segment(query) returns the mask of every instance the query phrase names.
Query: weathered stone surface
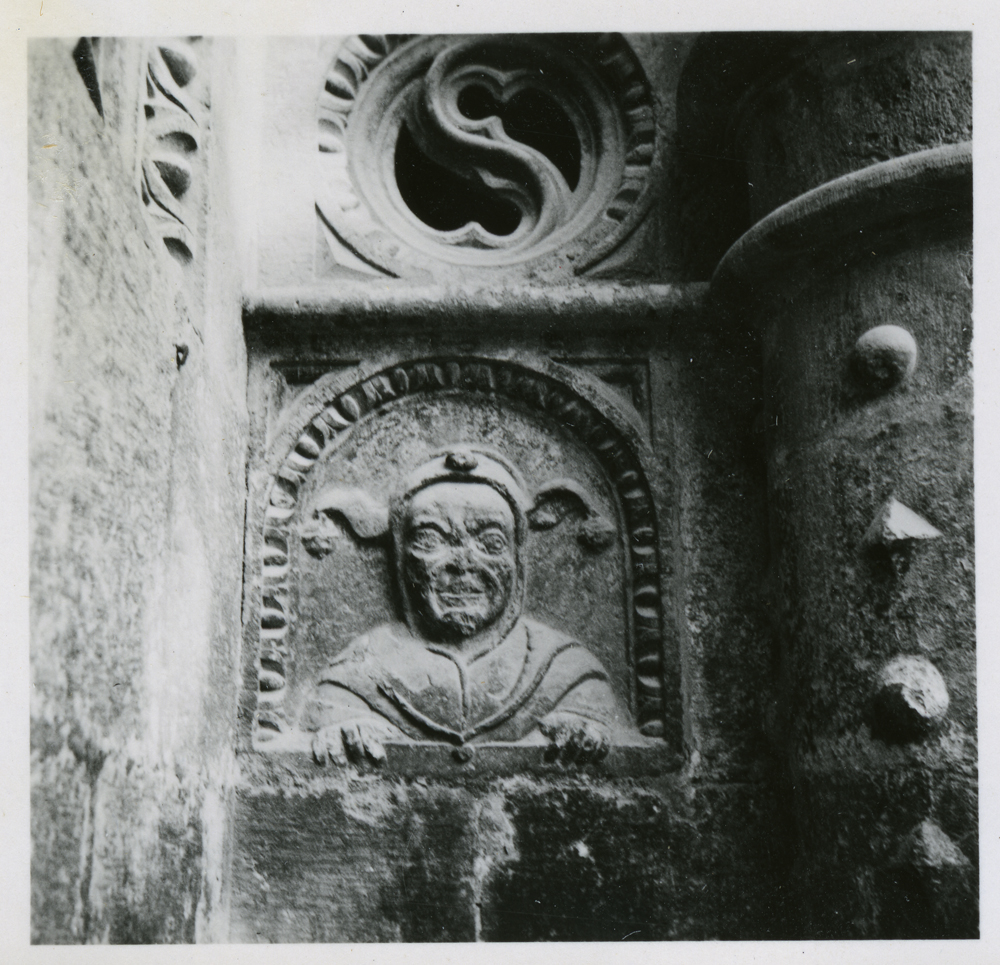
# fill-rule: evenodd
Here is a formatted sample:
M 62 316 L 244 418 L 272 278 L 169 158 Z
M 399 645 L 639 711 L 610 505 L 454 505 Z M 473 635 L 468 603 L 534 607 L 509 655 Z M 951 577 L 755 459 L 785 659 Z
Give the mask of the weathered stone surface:
M 325 85 L 317 85 L 318 108 L 316 205 L 328 251 L 339 267 L 381 278 L 461 278 L 471 270 L 501 269 L 509 279 L 529 274 L 582 274 L 619 248 L 645 219 L 656 191 L 661 149 L 657 141 L 657 102 L 633 48 L 619 34 L 566 35 L 358 35 L 346 38 L 325 68 Z
M 765 735 L 765 721 L 771 697 L 767 681 L 770 659 L 763 614 L 746 605 L 754 596 L 764 570 L 764 553 L 747 552 L 747 547 L 764 546 L 758 501 L 763 490 L 762 467 L 753 450 L 751 421 L 746 415 L 756 398 L 754 341 L 733 344 L 730 333 L 720 335 L 699 324 L 687 297 L 672 298 L 656 310 L 661 320 L 647 328 L 624 308 L 632 293 L 623 292 L 621 306 L 608 285 L 609 299 L 602 290 L 580 303 L 572 293 L 516 290 L 502 293 L 444 293 L 436 309 L 442 320 L 473 311 L 481 298 L 496 302 L 493 311 L 520 324 L 495 345 L 509 359 L 511 333 L 523 331 L 525 353 L 540 351 L 584 372 L 612 371 L 604 360 L 620 358 L 619 369 L 649 373 L 624 386 L 621 396 L 650 427 L 652 437 L 660 441 L 661 460 L 648 475 L 658 506 L 666 506 L 671 529 L 669 540 L 667 598 L 685 599 L 684 610 L 672 612 L 667 625 L 684 640 L 684 667 L 690 695 L 685 740 L 697 766 L 682 786 L 697 778 L 724 782 L 773 779 Z M 722 788 L 709 794 L 697 820 L 717 830 L 711 840 L 709 866 L 692 883 L 683 920 L 669 920 L 667 881 L 680 888 L 690 873 L 688 864 L 673 865 L 671 853 L 663 854 L 637 918 L 627 910 L 637 892 L 628 880 L 638 872 L 633 851 L 641 847 L 645 824 L 633 832 L 634 838 L 604 852 L 599 878 L 621 883 L 621 897 L 601 898 L 587 887 L 575 892 L 572 877 L 558 885 L 545 885 L 543 868 L 531 864 L 504 884 L 493 910 L 479 918 L 482 938 L 599 936 L 594 927 L 583 923 L 581 909 L 592 900 L 609 901 L 613 924 L 604 937 L 623 937 L 636 927 L 646 936 L 771 935 L 790 933 L 780 878 L 786 872 L 784 831 L 766 831 L 767 827 L 785 828 L 791 819 L 776 802 L 738 816 L 740 805 L 728 816 L 718 813 L 713 801 L 729 800 Z M 276 437 L 267 420 L 287 434 L 288 445 L 304 456 L 299 431 L 281 413 L 306 404 L 312 392 L 319 404 L 326 372 L 335 373 L 341 387 L 365 377 L 349 375 L 349 368 L 331 364 L 331 358 L 363 358 L 373 353 L 372 342 L 340 330 L 334 343 L 323 327 L 323 318 L 351 319 L 336 297 L 320 302 L 317 295 L 309 302 L 260 301 L 255 306 L 248 329 L 256 362 L 251 379 L 257 446 Z M 388 760 L 380 767 L 364 764 L 365 780 L 381 779 L 387 787 L 404 775 L 409 780 L 460 781 L 468 788 L 471 768 L 477 782 L 508 780 L 511 773 L 531 776 L 532 793 L 545 797 L 549 783 L 574 778 L 543 762 L 540 747 L 538 763 L 519 763 L 477 750 L 468 762 L 420 760 L 403 745 L 386 744 Z M 604 765 L 579 775 L 590 789 L 575 808 L 574 828 L 582 840 L 589 825 L 611 834 L 612 819 L 602 803 L 620 793 L 654 794 L 656 768 L 665 775 L 678 766 L 667 754 L 661 763 L 618 755 L 633 749 L 613 747 Z M 324 856 L 309 888 L 274 899 L 275 904 L 311 908 L 308 890 L 355 894 L 354 879 L 367 867 L 363 844 L 355 850 Z M 338 461 L 332 475 L 344 486 L 358 488 L 366 462 L 412 444 L 413 429 L 382 438 L 365 429 L 350 449 L 351 463 Z M 345 941 L 363 938 L 369 898 L 351 897 L 336 925 L 299 922 L 295 935 L 314 934 Z M 429 426 L 470 425 L 468 405 L 458 396 L 427 409 L 433 416 L 414 424 L 421 434 Z M 520 409 L 512 408 L 502 419 L 518 437 L 537 438 L 531 449 L 556 457 L 544 423 L 520 423 Z M 245 800 L 271 800 L 280 780 L 249 766 Z M 326 594 L 352 580 L 387 581 L 380 571 L 346 567 L 337 580 L 314 582 L 311 592 Z M 535 607 L 550 607 L 554 592 L 553 567 L 541 558 L 532 561 L 532 569 L 545 577 L 535 585 Z M 530 904 L 549 891 L 553 895 L 543 927 L 523 917 L 520 907 L 525 891 L 533 892 Z M 308 842 L 321 833 L 320 812 L 310 806 L 294 819 L 295 833 Z M 557 834 L 566 820 L 553 803 L 543 823 L 525 822 L 524 834 Z M 409 913 L 396 885 L 387 886 L 382 918 L 392 922 Z M 392 834 L 382 837 L 374 874 L 379 881 L 396 859 Z M 237 841 L 250 841 L 261 804 L 236 816 Z M 400 336 L 411 326 L 420 333 L 424 311 L 417 300 L 399 320 Z M 327 431 L 343 431 L 359 413 L 334 406 Z M 350 770 L 338 779 L 333 770 L 313 768 L 295 782 L 353 780 Z M 768 885 L 754 894 L 753 854 L 768 862 Z M 373 476 L 383 488 L 412 464 L 403 459 L 398 468 L 391 462 Z M 360 318 L 378 310 L 349 289 L 344 296 Z M 233 885 L 239 903 L 256 894 L 249 873 Z M 477 356 L 488 358 L 495 349 L 486 331 L 474 335 Z M 664 821 L 680 797 L 663 804 L 654 799 L 648 813 L 659 813 Z M 577 318 L 591 318 L 591 344 L 581 344 Z M 261 866 L 242 845 L 237 850 L 237 867 Z M 389 386 L 413 384 L 413 377 L 394 376 L 391 361 L 385 367 Z M 407 336 L 411 357 L 419 358 L 425 335 Z M 440 356 L 442 335 L 455 340 L 455 329 L 442 323 L 433 350 Z M 413 923 L 384 933 L 395 937 L 422 934 Z M 532 336 L 532 314 L 548 333 L 541 346 Z M 495 855 L 464 858 L 460 867 L 497 862 Z M 347 528 L 335 540 L 340 553 L 355 544 Z M 707 907 L 705 898 L 719 884 L 725 897 Z M 237 913 L 246 924 L 256 920 L 260 906 Z M 283 768 L 284 754 L 267 752 L 275 768 Z M 449 367 L 441 362 L 441 387 L 449 386 Z M 238 935 L 253 937 L 251 924 L 238 925 Z M 579 475 L 579 469 L 547 471 L 547 475 Z M 661 501 L 674 491 L 684 494 L 676 504 Z M 420 862 L 436 861 L 433 842 Z M 764 792 L 762 785 L 748 785 L 751 799 Z M 380 599 L 381 612 L 392 614 L 392 601 Z M 354 588 L 345 596 L 356 602 L 364 597 Z M 491 444 L 506 446 L 503 435 L 492 435 Z M 296 848 L 294 840 L 282 836 L 283 847 Z M 673 552 L 685 561 L 682 569 L 671 560 Z M 457 932 L 437 931 L 442 936 L 465 934 L 456 923 Z M 260 475 L 259 491 L 264 496 L 267 477 Z M 364 617 L 356 632 L 363 631 L 373 618 Z M 260 847 L 265 848 L 269 832 L 260 833 Z M 561 619 L 577 619 L 571 606 Z M 295 327 L 279 328 L 282 321 L 294 319 Z M 262 937 L 290 932 L 262 930 Z M 305 383 L 301 388 L 284 381 L 293 378 Z M 671 438 L 680 444 L 672 451 L 666 447 Z M 602 331 L 613 324 L 615 333 L 607 337 Z M 403 361 L 399 371 L 409 373 L 410 363 Z M 486 432 L 496 433 L 492 423 L 483 423 Z M 690 535 L 679 537 L 677 527 L 684 527 Z M 686 838 L 693 855 L 700 848 Z M 479 415 L 471 423 L 479 431 Z M 619 783 L 629 775 L 633 784 Z M 300 566 L 312 565 L 302 556 Z
M 482 913 L 484 936 L 490 940 L 645 941 L 715 937 L 765 938 L 782 936 L 779 882 L 785 857 L 775 843 L 775 804 L 764 789 L 752 785 L 700 786 L 690 794 L 666 783 L 629 788 L 612 785 L 596 787 L 567 783 L 543 788 L 521 781 L 507 791 L 507 810 L 511 815 L 516 853 L 498 864 L 491 877 Z M 750 886 L 750 877 L 759 872 L 758 884 Z M 742 833 L 735 826 L 745 820 Z
M 967 35 L 796 35 L 627 37 L 649 89 L 623 87 L 631 139 L 630 205 L 652 184 L 649 210 L 589 272 L 557 257 L 525 269 L 378 279 L 335 247 L 316 210 L 316 102 L 345 38 L 291 38 L 257 43 L 96 41 L 38 43 L 32 67 L 32 364 L 32 932 L 35 942 L 612 940 L 973 937 L 979 928 L 971 422 L 970 94 Z M 447 445 L 457 474 L 487 445 L 525 476 L 526 575 L 523 614 L 581 643 L 631 731 L 588 760 L 559 758 L 539 731 L 536 743 L 394 740 L 339 718 L 326 767 L 313 760 L 307 709 L 324 666 L 362 637 L 413 612 L 421 648 L 509 633 L 503 616 L 448 584 L 454 620 L 438 619 L 428 574 L 391 550 L 389 503 L 408 475 Z M 514 503 L 492 486 L 494 521 L 505 534 L 522 522 Z M 150 231 L 152 196 L 179 210 Z M 138 83 L 151 68 L 181 107 Z M 397 516 L 400 548 L 407 544 L 414 519 Z M 456 716 L 439 693 L 431 709 Z
M 282 671 L 288 685 L 247 700 L 258 705 L 254 739 L 294 743 L 307 699 L 312 699 L 317 671 L 356 637 L 413 609 L 413 595 L 392 568 L 392 546 L 384 541 L 360 539 L 349 518 L 339 540 L 336 523 L 316 522 L 317 506 L 338 505 L 364 529 L 375 516 L 335 492 L 365 490 L 374 502 L 398 501 L 409 475 L 443 449 L 486 447 L 524 476 L 518 511 L 518 567 L 524 571 L 524 614 L 579 641 L 607 668 L 611 690 L 641 728 L 660 722 L 658 737 L 672 728 L 675 749 L 677 720 L 675 670 L 664 673 L 670 638 L 657 582 L 667 556 L 654 504 L 663 505 L 664 487 L 645 435 L 644 414 L 612 392 L 604 381 L 553 360 L 551 349 L 514 352 L 481 343 L 473 354 L 460 343 L 415 341 L 407 351 L 385 355 L 384 344 L 369 338 L 355 343 L 358 354 L 373 359 L 354 370 L 326 372 L 290 403 L 277 424 L 281 432 L 253 462 L 248 570 L 260 581 L 260 595 L 248 598 L 249 653 L 259 650 L 262 669 Z M 594 541 L 585 522 L 617 533 L 617 539 Z M 261 373 L 286 366 L 284 358 L 263 355 Z M 302 430 L 309 425 L 322 434 L 304 448 Z M 327 534 L 319 546 L 317 524 Z
M 757 221 L 784 204 L 837 177 L 916 152 L 971 139 L 971 33 L 870 32 L 810 34 L 705 34 L 696 39 L 678 86 L 679 146 L 678 169 L 685 197 L 680 206 L 688 277 L 706 278 L 729 246 Z
M 787 74 L 752 91 L 743 110 L 748 181 L 754 184 L 750 194 L 751 217 L 756 219 L 814 186 L 871 164 L 943 144 L 971 139 L 971 34 L 838 34 L 807 42 L 792 53 Z
M 665 388 L 658 401 L 672 411 L 672 431 L 676 446 L 674 461 L 677 484 L 677 537 L 685 553 L 678 619 L 689 712 L 685 739 L 703 773 L 725 779 L 752 780 L 769 767 L 768 730 L 780 726 L 775 703 L 778 685 L 770 626 L 776 615 L 767 611 L 768 547 L 765 464 L 761 453 L 768 429 L 758 417 L 761 404 L 759 344 L 745 329 L 690 324 L 676 326 L 669 394 Z
M 101 85 L 102 118 L 73 62 L 73 44 L 47 40 L 31 44 L 29 151 L 32 157 L 32 230 L 28 252 L 37 284 L 32 293 L 31 474 L 33 941 L 51 943 L 110 941 L 189 941 L 212 934 L 210 922 L 219 905 L 225 823 L 217 805 L 231 753 L 233 664 L 238 633 L 244 481 L 245 364 L 234 279 L 222 265 L 195 261 L 182 270 L 145 225 L 139 187 L 134 181 L 143 44 L 102 39 L 95 69 Z M 210 216 L 202 205 L 196 230 L 222 253 L 231 242 L 222 201 Z M 188 361 L 179 368 L 177 345 L 188 345 Z M 213 195 L 226 179 L 216 171 Z
M 883 548 L 891 551 L 910 550 L 916 542 L 941 538 L 943 534 L 919 515 L 894 498 L 890 498 L 879 510 L 861 540 L 861 546 L 868 548 Z
M 889 740 L 903 741 L 920 739 L 928 734 L 935 723 L 941 720 L 947 712 L 950 700 L 946 683 L 938 670 L 925 658 L 918 656 L 901 656 L 893 659 L 880 671 L 878 690 L 874 698 L 872 735 Z
M 764 724 L 770 698 L 766 682 L 770 659 L 762 614 L 746 608 L 763 574 L 764 554 L 747 553 L 747 546 L 764 545 L 757 500 L 763 491 L 761 466 L 753 451 L 750 419 L 756 387 L 753 378 L 755 345 L 751 339 L 734 348 L 731 339 L 698 324 L 687 297 L 675 296 L 636 315 L 624 307 L 634 294 L 623 290 L 620 303 L 611 285 L 580 301 L 572 291 L 447 292 L 427 307 L 441 321 L 436 336 L 456 337 L 445 319 L 480 316 L 472 307 L 485 298 L 499 317 L 512 324 L 500 354 L 509 356 L 511 335 L 523 331 L 525 350 L 572 361 L 571 368 L 598 372 L 598 359 L 616 359 L 647 373 L 624 395 L 643 417 L 649 412 L 651 435 L 661 441 L 662 461 L 649 476 L 658 505 L 669 507 L 671 551 L 685 560 L 683 569 L 670 562 L 667 593 L 690 601 L 669 620 L 684 642 L 684 668 L 691 694 L 685 739 L 698 765 L 694 774 L 739 782 L 771 776 Z M 726 863 L 771 838 L 771 856 L 778 867 L 786 845 L 779 832 L 771 836 L 764 825 L 786 826 L 790 818 L 777 806 L 752 810 L 752 818 L 722 817 L 707 803 L 699 821 L 719 821 L 712 867 L 692 887 L 685 921 L 670 924 L 654 906 L 669 899 L 654 886 L 643 906 L 648 935 L 777 934 L 788 929 L 778 874 L 760 894 L 753 894 L 750 856 L 745 871 Z M 322 319 L 364 318 L 378 309 L 348 288 L 343 307 L 337 298 L 286 303 L 279 298 L 257 303 L 249 320 L 252 351 L 262 353 L 252 376 L 254 411 L 277 413 L 280 406 L 299 405 L 322 384 L 311 381 L 331 370 L 347 385 L 346 369 L 330 365 L 330 357 L 363 358 L 372 352 L 371 343 L 341 330 L 331 351 Z M 489 922 L 481 918 L 482 937 L 568 937 L 584 928 L 578 909 L 591 900 L 568 883 L 558 886 L 548 925 L 530 932 L 519 926 L 518 893 L 529 887 L 539 896 L 545 891 L 542 868 L 531 866 L 528 882 L 515 875 Z M 594 792 L 579 804 L 575 825 L 582 837 L 589 822 L 606 827 L 598 802 L 616 793 L 615 774 L 632 774 L 636 790 L 650 785 L 652 764 L 621 764 L 613 747 L 604 771 L 586 777 Z M 483 781 L 511 773 L 511 765 L 474 755 L 467 764 L 419 765 L 403 755 L 402 745 L 386 745 L 388 760 L 381 773 L 385 782 L 404 772 L 411 780 L 422 772 L 432 782 L 471 766 Z M 599 874 L 620 881 L 628 896 L 636 859 L 625 855 L 623 842 L 620 867 L 608 851 Z M 411 326 L 420 333 L 427 314 L 416 297 L 412 306 L 401 303 L 400 334 Z M 545 782 L 561 779 L 551 766 L 525 764 L 522 773 L 534 775 L 536 793 L 544 795 Z M 697 907 L 716 883 L 728 880 L 726 896 L 741 894 L 738 906 L 728 896 L 698 915 Z M 336 470 L 336 477 L 352 487 L 358 460 L 369 458 L 360 443 L 350 450 L 354 462 Z M 249 769 L 249 796 L 269 795 L 275 781 Z M 434 408 L 433 426 L 465 416 L 451 404 Z M 552 595 L 551 565 L 533 562 L 547 577 L 535 590 L 542 602 Z M 487 358 L 494 349 L 487 330 L 474 334 L 477 355 Z M 687 866 L 668 866 L 658 873 L 660 881 L 683 882 Z M 363 926 L 346 910 L 336 932 L 345 938 Z M 318 816 L 295 819 L 304 838 L 318 833 Z M 371 452 L 389 451 L 412 432 L 401 432 L 375 446 Z M 237 839 L 245 840 L 253 827 L 250 815 L 237 817 Z M 581 345 L 578 319 L 588 319 L 593 345 Z M 274 372 L 304 380 L 304 388 L 282 387 Z M 615 927 L 630 920 L 625 898 L 615 908 Z M 255 432 L 259 446 L 270 435 L 260 417 Z M 673 491 L 684 494 L 676 504 L 658 502 Z M 531 333 L 541 325 L 548 334 L 540 346 Z M 409 342 L 414 357 L 419 357 L 423 335 Z M 360 853 L 342 856 L 347 868 L 362 860 Z M 534 448 L 549 450 L 553 443 L 540 434 Z M 677 766 L 667 757 L 659 767 L 664 774 Z M 341 867 L 339 857 L 327 856 L 325 867 Z M 293 318 L 296 328 L 282 330 L 277 324 Z M 564 819 L 554 812 L 550 822 L 558 829 Z M 673 452 L 665 447 L 672 438 L 681 443 Z M 539 426 L 522 429 L 533 439 Z M 289 427 L 289 445 L 300 437 Z M 338 546 L 349 546 L 351 537 L 341 537 Z M 376 474 L 387 482 L 394 470 Z M 447 385 L 447 366 L 442 364 L 441 377 Z M 505 421 L 521 419 L 512 409 Z M 606 337 L 602 331 L 613 324 L 614 334 Z M 681 540 L 675 526 L 690 533 Z M 647 351 L 651 361 L 636 365 Z M 636 831 L 636 847 L 645 832 Z M 293 901 L 309 901 L 302 892 Z
M 408 473 L 391 498 L 386 530 L 391 529 L 395 574 L 405 619 L 373 627 L 347 645 L 319 676 L 311 726 L 317 732 L 312 744 L 318 760 L 365 756 L 384 760 L 383 740 L 406 737 L 450 742 L 548 740 L 550 749 L 569 760 L 600 760 L 620 735 L 639 737 L 603 666 L 587 649 L 560 632 L 522 615 L 528 577 L 528 529 L 553 529 L 561 520 L 551 509 L 552 500 L 570 495 L 589 516 L 594 499 L 578 483 L 564 479 L 540 489 L 544 503 L 533 502 L 517 468 L 496 452 L 475 445 L 452 445 Z M 330 490 L 325 490 L 321 506 L 328 506 Z
M 777 809 L 767 789 L 753 785 L 703 786 L 691 793 L 675 781 L 654 781 L 643 786 L 582 776 L 518 777 L 442 783 L 434 779 L 399 780 L 373 775 L 328 774 L 320 780 L 282 779 L 272 772 L 269 789 L 240 791 L 237 818 L 248 834 L 234 865 L 233 938 L 244 941 L 402 941 L 653 940 L 715 936 L 778 937 L 783 934 L 778 883 L 786 856 L 775 844 Z
M 53 753 L 45 754 L 36 750 L 37 744 L 44 741 L 41 725 L 33 721 L 32 738 L 35 743 L 32 776 L 31 817 L 32 853 L 31 885 L 32 919 L 32 941 L 48 944 L 66 943 L 84 932 L 83 897 L 89 889 L 88 862 L 92 821 L 90 810 L 92 786 L 83 763 L 79 762 L 63 741 L 54 742 Z
M 734 245 L 716 272 L 714 288 L 721 300 L 754 288 L 740 317 L 761 328 L 768 432 L 768 479 L 776 637 L 781 643 L 785 738 L 803 847 L 794 881 L 802 899 L 798 912 L 804 931 L 824 937 L 976 934 L 976 912 L 943 899 L 933 925 L 918 925 L 904 913 L 908 893 L 885 870 L 908 829 L 925 820 L 945 822 L 965 844 L 975 787 L 975 661 L 971 423 L 969 193 L 971 170 L 967 146 L 956 144 L 867 168 L 816 188 L 769 214 Z M 894 392 L 880 395 L 851 389 L 850 358 L 859 334 L 888 325 L 905 327 L 920 347 L 920 364 Z M 918 660 L 920 676 L 898 672 Z M 810 177 L 826 176 L 819 162 Z
M 978 933 L 978 875 L 972 863 L 955 843 L 933 821 L 924 821 L 915 827 L 903 842 L 882 876 L 891 882 L 886 889 L 896 898 L 886 914 L 885 933 L 893 937 L 966 937 Z
M 939 797 L 941 787 L 949 785 L 948 768 L 902 769 L 896 766 L 877 779 L 868 767 L 858 766 L 845 747 L 842 761 L 851 766 L 816 774 L 803 774 L 799 788 L 806 807 L 797 809 L 803 821 L 799 834 L 809 842 L 810 860 L 801 864 L 791 881 L 796 897 L 795 917 L 802 934 L 824 938 L 930 937 L 973 938 L 978 935 L 978 907 L 975 869 L 961 873 L 968 887 L 963 904 L 942 905 L 927 893 L 910 872 L 897 863 L 897 857 L 910 832 L 923 821 Z M 955 835 L 954 825 L 944 821 L 945 831 Z
M 422 285 L 447 275 L 451 284 L 460 284 L 471 275 L 467 266 L 456 271 L 430 257 L 412 258 L 412 231 L 400 247 L 400 235 L 379 230 L 382 218 L 367 218 L 367 202 L 353 210 L 350 199 L 342 196 L 348 220 L 361 221 L 380 241 L 381 254 L 391 256 L 388 264 L 380 262 L 364 236 L 345 229 L 336 217 L 325 225 L 316 210 L 328 211 L 331 189 L 351 180 L 332 170 L 339 158 L 329 149 L 336 140 L 337 114 L 353 108 L 360 75 L 367 75 L 368 66 L 335 70 L 340 56 L 348 63 L 376 65 L 384 59 L 365 52 L 359 37 L 273 38 L 261 43 L 259 83 L 266 91 L 261 117 L 261 148 L 253 191 L 259 192 L 260 231 L 259 284 L 265 286 L 353 283 L 366 278 L 378 285 L 394 281 L 371 262 L 405 276 L 408 284 Z M 669 145 L 676 128 L 674 92 L 685 54 L 694 37 L 685 35 L 632 34 L 623 43 L 618 36 L 542 38 L 544 47 L 557 43 L 585 62 L 592 59 L 589 47 L 604 44 L 612 55 L 599 71 L 597 108 L 590 94 L 574 93 L 570 111 L 589 110 L 590 119 L 576 122 L 585 130 L 596 125 L 610 145 L 619 141 L 602 106 L 609 101 L 622 103 L 622 180 L 612 191 L 611 204 L 583 214 L 596 214 L 584 244 L 572 244 L 573 234 L 559 236 L 568 243 L 524 266 L 507 264 L 483 269 L 495 288 L 515 284 L 539 285 L 575 282 L 575 278 L 655 281 L 676 279 L 679 242 L 670 213 L 676 203 L 667 175 L 670 166 Z M 386 157 L 393 157 L 392 143 L 364 159 L 364 181 L 378 180 Z M 387 220 L 400 223 L 395 203 L 388 206 Z M 532 87 L 551 75 L 541 59 L 543 75 L 532 78 Z M 330 74 L 339 75 L 328 92 L 324 86 Z M 374 128 L 385 111 L 371 111 Z M 324 126 L 319 128 L 317 107 L 322 105 Z M 435 178 L 418 177 L 418 189 Z M 461 181 L 453 195 L 468 193 Z M 639 65 L 639 77 L 633 77 L 632 59 Z M 554 125 L 544 122 L 538 126 L 547 133 Z M 643 74 L 651 96 L 642 93 Z M 382 38 L 368 37 L 380 49 Z M 580 192 L 595 202 L 594 192 Z

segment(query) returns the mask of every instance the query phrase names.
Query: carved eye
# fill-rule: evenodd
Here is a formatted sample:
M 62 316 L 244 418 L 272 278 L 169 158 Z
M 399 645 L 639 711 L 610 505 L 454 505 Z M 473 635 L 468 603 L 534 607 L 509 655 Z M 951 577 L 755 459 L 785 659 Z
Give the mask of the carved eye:
M 410 549 L 422 553 L 428 553 L 433 552 L 445 544 L 445 537 L 437 528 L 424 526 L 411 533 L 408 540 Z
M 486 553 L 490 555 L 498 555 L 502 553 L 506 550 L 508 543 L 507 539 L 504 533 L 499 530 L 492 529 L 483 533 L 478 536 L 478 543 L 481 549 Z

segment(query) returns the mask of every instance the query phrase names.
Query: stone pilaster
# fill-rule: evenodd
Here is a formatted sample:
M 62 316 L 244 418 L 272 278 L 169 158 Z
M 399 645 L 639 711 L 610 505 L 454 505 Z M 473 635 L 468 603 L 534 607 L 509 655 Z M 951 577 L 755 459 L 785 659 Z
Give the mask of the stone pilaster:
M 781 698 L 772 729 L 787 753 L 798 830 L 800 927 L 808 937 L 969 937 L 977 934 L 976 753 L 971 342 L 971 149 L 958 140 L 969 135 L 968 62 L 958 51 L 968 38 L 897 34 L 856 43 L 838 38 L 786 61 L 787 71 L 752 84 L 738 111 L 755 223 L 728 251 L 713 275 L 713 296 L 762 335 L 765 410 L 759 422 L 766 439 L 772 555 L 771 589 L 780 656 Z M 845 50 L 855 72 L 837 60 Z

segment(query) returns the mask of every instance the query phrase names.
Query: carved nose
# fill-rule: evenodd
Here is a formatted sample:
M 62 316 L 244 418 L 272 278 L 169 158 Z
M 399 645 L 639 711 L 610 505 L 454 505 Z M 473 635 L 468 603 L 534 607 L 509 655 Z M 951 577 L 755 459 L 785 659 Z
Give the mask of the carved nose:
M 473 560 L 470 546 L 464 544 L 454 548 L 449 555 L 445 568 L 448 572 L 455 573 L 462 573 L 467 571 L 473 567 Z

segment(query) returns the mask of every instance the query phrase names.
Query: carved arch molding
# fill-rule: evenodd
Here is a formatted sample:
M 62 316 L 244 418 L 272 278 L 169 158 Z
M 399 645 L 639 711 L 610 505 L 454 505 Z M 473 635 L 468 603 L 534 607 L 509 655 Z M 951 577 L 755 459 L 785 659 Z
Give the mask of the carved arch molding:
M 650 209 L 658 149 L 653 96 L 639 60 L 620 34 L 597 35 L 353 36 L 344 43 L 328 69 L 318 103 L 319 184 L 316 209 L 338 262 L 354 269 L 388 276 L 439 273 L 448 267 L 503 268 L 557 261 L 579 275 L 601 262 L 635 230 Z
M 503 416 L 519 411 L 562 434 L 588 454 L 606 484 L 605 517 L 612 517 L 621 563 L 620 607 L 623 612 L 619 659 L 632 693 L 626 695 L 637 726 L 644 736 L 661 738 L 679 751 L 680 707 L 676 644 L 665 629 L 661 589 L 662 564 L 656 503 L 649 484 L 650 453 L 639 428 L 595 379 L 552 362 L 519 358 L 451 357 L 393 357 L 353 373 L 325 375 L 292 404 L 272 445 L 256 506 L 252 509 L 250 559 L 258 588 L 250 600 L 248 642 L 257 642 L 252 667 L 248 663 L 246 719 L 251 720 L 251 741 L 260 750 L 292 747 L 302 709 L 301 694 L 289 700 L 289 670 L 301 680 L 305 659 L 297 642 L 315 632 L 304 629 L 295 608 L 302 577 L 294 561 L 328 553 L 328 543 L 317 553 L 313 499 L 308 496 L 315 468 L 335 456 L 354 464 L 365 442 L 365 423 L 388 418 L 409 400 L 496 405 Z M 577 526 L 578 543 L 595 550 L 586 525 Z M 348 604 L 352 593 L 341 587 Z
M 200 38 L 176 39 L 158 40 L 147 45 L 139 133 L 140 150 L 137 159 L 137 185 L 147 223 L 152 233 L 161 239 L 167 252 L 181 265 L 189 265 L 197 255 L 198 211 L 204 189 L 203 130 L 207 105 L 206 83 L 199 73 L 199 52 L 205 41 Z

